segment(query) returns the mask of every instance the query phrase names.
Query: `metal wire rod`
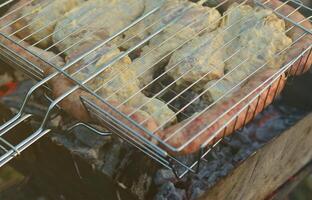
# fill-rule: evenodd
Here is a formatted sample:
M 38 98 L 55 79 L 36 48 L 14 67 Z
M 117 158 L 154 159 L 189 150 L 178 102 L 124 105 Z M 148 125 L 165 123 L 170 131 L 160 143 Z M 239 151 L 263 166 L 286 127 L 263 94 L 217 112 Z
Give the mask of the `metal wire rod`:
M 12 121 L 18 123 L 16 124 L 20 124 L 20 123 L 25 121 L 25 120 L 30 118 L 31 116 L 32 118 L 32 114 L 27 114 L 22 116 L 20 115 L 15 115 L 14 118 L 11 119 Z M 9 124 L 11 124 L 3 128 L 5 128 L 6 128 L 6 129 L 0 132 L 0 137 L 4 135 L 6 133 L 11 130 L 17 125 L 14 124 L 13 126 L 11 121 L 10 120 Z M 0 130 L 2 130 L 3 129 L 2 125 L 0 128 L 1 128 Z
M 17 156 L 21 152 L 23 151 L 31 145 L 36 141 L 45 135 L 52 130 L 49 129 L 47 130 L 39 130 L 37 131 L 33 134 L 14 147 L 15 148 L 8 151 L 3 155 L 0 158 L 0 167 L 1 167 L 11 160 L 12 158 Z
M 98 135 L 103 136 L 110 136 L 113 134 L 109 132 L 104 132 L 97 129 L 90 125 L 85 123 L 80 122 L 78 123 L 77 123 L 67 129 L 67 130 L 71 132 L 72 131 L 76 128 L 79 127 L 84 127 L 90 130 L 91 130 Z
M 1 20 L 6 17 L 17 11 L 21 9 L 29 4 L 35 0 L 31 0 L 26 3 L 22 5 L 17 8 L 16 8 L 13 10 L 12 10 L 1 17 L 0 16 L 0 20 Z M 2 30 L 1 28 L 0 30 Z
M 40 71 L 38 67 L 36 68 L 28 67 L 28 68 L 24 66 L 22 62 L 17 61 L 14 55 L 10 55 L 10 54 L 4 51 L 0 51 L 0 57 L 4 60 L 8 60 L 11 64 L 12 62 L 12 66 L 18 66 L 21 70 L 27 74 L 25 75 L 27 75 L 36 80 L 38 80 L 42 79 L 43 75 L 43 73 L 41 69 Z M 3 47 L 4 45 L 0 43 L 0 46 Z
M 0 149 L 2 149 L 2 151 L 7 152 L 9 151 L 2 145 L 0 145 Z
M 311 11 L 312 11 L 312 8 L 308 7 L 308 6 L 301 2 L 297 2 L 296 0 L 289 0 L 292 2 L 296 4 L 298 4 L 302 7 L 303 7 L 308 10 Z
M 27 40 L 28 39 L 41 31 L 42 31 L 47 28 L 54 25 L 56 22 L 63 18 L 63 16 L 61 16 L 53 20 L 41 27 L 37 30 L 31 33 L 23 38 L 19 38 L 21 39 L 17 42 L 19 43 L 23 43 L 22 42 Z M 56 32 L 51 32 L 51 33 L 44 37 L 44 39 L 41 38 L 41 39 L 34 44 L 30 46 L 34 46 L 36 45 L 53 35 Z M 20 29 L 16 31 L 15 31 L 16 33 L 12 33 L 8 36 L 12 36 L 14 35 L 18 32 L 20 31 Z M 33 20 L 31 23 L 26 26 L 31 26 L 31 24 L 35 23 Z M 69 21 L 66 25 L 70 23 L 72 21 Z M 22 28 L 26 28 L 25 26 Z
M 6 1 L 0 4 L 0 8 L 1 8 L 13 2 L 14 1 L 16 0 L 9 0 L 7 1 Z
M 0 31 L 3 30 L 3 29 L 8 27 L 20 20 L 24 18 L 33 14 L 34 14 L 33 11 L 34 10 L 38 9 L 41 5 L 39 3 L 33 10 L 21 16 L 2 27 L 1 26 Z M 49 3 L 45 3 L 47 4 L 44 4 L 44 9 L 47 5 L 48 6 Z
M 5 144 L 5 145 L 13 150 L 16 154 L 16 155 L 20 155 L 20 151 L 17 149 L 16 149 L 14 145 L 13 145 L 9 142 L 1 137 L 0 136 L 0 141 Z
M 307 32 L 310 34 L 312 34 L 312 30 L 310 30 L 296 22 L 289 18 L 288 18 L 285 16 L 273 10 L 273 11 L 276 15 L 291 23 L 292 24 L 293 24 L 298 27 Z M 257 0 L 254 0 L 256 3 L 265 8 L 270 9 L 272 10 L 269 6 L 262 4 Z

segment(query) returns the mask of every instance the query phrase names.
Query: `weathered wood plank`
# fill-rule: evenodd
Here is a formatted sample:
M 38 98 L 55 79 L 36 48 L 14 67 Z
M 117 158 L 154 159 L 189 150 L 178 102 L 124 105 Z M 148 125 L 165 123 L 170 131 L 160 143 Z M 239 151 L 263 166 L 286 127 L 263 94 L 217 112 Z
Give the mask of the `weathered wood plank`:
M 311 161 L 303 168 L 297 173 L 293 176 L 284 184 L 274 192 L 270 198 L 267 199 L 270 200 L 286 200 L 287 198 L 290 199 L 289 195 L 294 191 L 292 190 L 301 190 L 302 185 L 298 187 L 300 188 L 296 188 L 299 186 L 297 185 L 306 184 L 307 180 L 306 180 L 309 175 L 312 174 L 312 161 Z M 312 192 L 307 193 L 306 195 L 308 195 Z
M 242 163 L 230 174 L 218 183 L 201 197 L 202 200 L 214 199 L 223 200 L 242 200 L 240 199 L 250 200 L 264 199 L 286 181 L 292 175 L 298 171 L 312 159 L 312 114 L 310 114 L 291 128 L 275 139 L 271 141 L 252 156 Z

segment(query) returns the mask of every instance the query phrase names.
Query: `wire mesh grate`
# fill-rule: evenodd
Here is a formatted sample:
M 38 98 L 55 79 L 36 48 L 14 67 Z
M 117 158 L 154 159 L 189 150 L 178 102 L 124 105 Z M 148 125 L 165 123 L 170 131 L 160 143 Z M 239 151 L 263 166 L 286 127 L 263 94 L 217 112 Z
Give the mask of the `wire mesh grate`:
M 70 103 L 81 102 L 92 118 L 142 151 L 165 166 L 174 169 L 178 177 L 182 177 L 188 172 L 195 172 L 196 168 L 212 148 L 226 136 L 244 126 L 273 101 L 283 88 L 289 74 L 300 74 L 306 71 L 311 63 L 311 31 L 310 27 L 311 17 L 297 18 L 301 10 L 312 10 L 300 2 L 288 0 L 283 3 L 275 0 L 257 1 L 238 1 L 222 0 L 212 7 L 202 6 L 212 2 L 202 0 L 195 3 L 187 1 L 160 1 L 134 0 L 129 3 L 122 1 L 117 4 L 106 2 L 71 0 L 71 5 L 66 4 L 64 10 L 52 14 L 47 12 L 63 1 L 48 1 L 24 0 L 19 2 L 11 1 L 3 3 L 0 7 L 16 3 L 0 20 L 1 48 L 1 58 L 22 70 L 38 82 L 28 93 L 20 110 L 16 116 L 0 127 L 0 133 L 5 133 L 8 129 L 23 121 L 27 114 L 24 109 L 35 91 L 44 87 L 51 91 L 53 97 L 40 126 L 32 136 L 15 148 L 18 153 L 50 131 L 46 126 L 53 110 L 59 106 L 68 112 Z M 257 27 L 265 27 L 268 32 L 273 30 L 279 34 L 285 44 L 274 51 L 269 59 L 262 58 L 264 49 L 256 48 L 252 55 L 243 57 L 250 43 L 240 44 L 241 38 L 249 37 L 253 38 Z M 246 9 L 246 14 L 231 22 L 240 9 Z M 194 157 L 192 162 L 184 162 L 182 154 L 188 154 Z M 98 22 L 102 17 L 110 17 L 112 22 Z M 9 161 L 8 156 L 16 155 L 14 151 L 4 155 L 3 160 Z M 74 112 L 79 114 L 78 119 L 85 122 L 85 113 Z M 281 29 L 270 27 L 271 22 L 281 25 Z M 130 11 L 123 15 L 119 12 L 125 8 Z M 227 69 L 219 69 L 221 65 L 232 66 Z M 255 58 L 263 62 L 255 62 Z M 252 4 L 255 9 L 246 4 Z M 203 59 L 206 64 L 198 59 Z

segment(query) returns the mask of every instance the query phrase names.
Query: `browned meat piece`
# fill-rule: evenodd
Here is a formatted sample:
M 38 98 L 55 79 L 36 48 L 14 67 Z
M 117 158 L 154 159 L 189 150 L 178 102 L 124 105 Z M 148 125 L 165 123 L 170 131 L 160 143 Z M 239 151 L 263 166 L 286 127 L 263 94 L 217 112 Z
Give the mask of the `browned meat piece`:
M 74 44 L 82 40 L 86 42 L 92 41 L 94 44 L 102 42 L 106 39 L 124 28 L 141 15 L 144 11 L 144 0 L 127 0 L 129 1 L 117 0 L 113 1 L 107 0 L 96 0 L 92 1 L 88 1 L 69 12 L 58 22 L 53 35 L 53 40 L 59 50 L 63 51 Z M 74 47 L 69 49 L 64 53 L 67 55 L 71 54 L 71 51 L 75 49 L 80 49 L 79 45 L 75 45 Z M 114 39 L 114 43 L 120 44 L 123 36 Z
M 297 57 L 299 54 L 301 52 L 308 48 L 312 43 L 312 35 L 308 33 L 303 38 L 299 39 L 305 32 L 304 30 L 300 28 L 295 26 L 295 27 L 288 21 L 286 21 L 286 25 L 287 29 L 293 27 L 292 29 L 288 34 L 292 39 L 294 41 L 298 40 L 287 53 L 287 55 L 285 63 L 290 61 Z M 310 68 L 312 64 L 312 53 L 310 54 L 309 55 L 309 50 L 304 56 L 301 63 L 300 64 L 300 60 L 295 63 L 293 67 L 288 71 L 292 75 L 299 75 L 308 71 Z M 289 16 L 290 19 L 297 23 L 301 22 L 300 24 L 308 30 L 312 31 L 312 25 L 309 20 L 308 20 L 299 12 L 294 12 L 293 14 Z M 277 11 L 280 13 L 285 16 L 286 16 L 293 12 L 294 8 L 288 5 L 284 5 Z M 267 5 L 272 8 L 274 8 L 279 7 L 282 3 L 281 1 L 277 0 L 270 0 Z
M 39 44 L 39 46 L 44 48 L 51 44 L 52 40 L 51 40 L 55 25 L 58 20 L 67 12 L 85 1 L 86 0 L 55 0 L 51 1 L 47 0 L 42 0 L 38 1 L 34 1 L 28 4 L 16 12 L 17 14 L 17 18 L 22 17 L 21 19 L 16 22 L 12 25 L 14 31 L 19 31 L 15 34 L 22 39 L 27 37 L 27 42 L 34 43 L 42 40 Z M 23 5 L 21 2 L 25 4 L 28 0 L 23 0 L 19 2 L 19 5 Z
M 197 90 L 202 90 L 203 87 L 208 81 L 221 78 L 224 74 L 224 49 L 220 49 L 224 43 L 223 35 L 217 31 L 213 31 L 215 32 L 207 33 L 193 40 L 172 54 L 168 65 L 166 66 L 167 74 L 176 80 L 176 84 L 179 86 L 183 86 L 185 87 L 191 84 L 196 82 L 193 88 Z
M 275 54 L 281 51 L 290 45 L 292 41 L 288 36 L 287 38 L 285 31 L 286 29 L 284 20 L 278 18 L 271 10 L 258 8 L 253 8 L 248 5 L 244 5 L 237 7 L 238 3 L 233 3 L 227 11 L 228 15 L 223 22 L 221 27 L 225 29 L 236 22 L 239 21 L 236 25 L 224 34 L 226 43 L 239 34 L 241 35 L 230 44 L 226 51 L 226 57 L 232 56 L 237 49 L 241 49 L 237 54 L 227 61 L 225 67 L 226 71 L 230 71 L 240 64 L 239 70 L 235 70 L 235 72 L 244 72 L 241 74 L 237 73 L 230 78 L 235 79 L 240 79 L 244 77 L 244 74 L 249 74 L 260 66 L 267 62 L 269 67 L 278 68 L 282 65 L 284 61 L 283 56 L 274 57 Z M 241 63 L 245 59 L 249 59 L 242 64 Z
M 292 30 L 287 34 L 293 41 L 297 41 L 286 53 L 286 58 L 285 63 L 291 61 L 299 55 L 299 54 L 310 46 L 312 41 L 312 35 L 308 33 L 298 40 L 297 39 L 302 36 L 305 32 L 304 30 L 294 25 L 289 21 L 285 20 L 286 25 L 286 29 L 292 28 Z M 259 0 L 260 2 L 264 2 L 269 7 L 273 9 L 278 8 L 277 12 L 284 16 L 286 16 L 293 21 L 299 23 L 308 30 L 312 30 L 312 26 L 311 22 L 304 17 L 300 12 L 296 11 L 294 12 L 295 9 L 289 5 L 279 0 Z M 295 63 L 293 67 L 289 71 L 290 75 L 299 75 L 308 71 L 312 64 L 312 54 L 309 55 L 309 50 L 304 56 L 303 60 L 300 64 L 300 60 Z M 223 7 L 226 9 L 231 4 L 236 2 L 239 3 L 244 0 L 227 0 Z M 252 5 L 253 4 L 251 0 L 247 0 L 248 4 Z M 225 0 L 218 0 L 218 2 L 222 2 Z M 287 16 L 291 13 L 293 13 L 289 16 Z
M 154 15 L 154 16 L 149 23 L 149 25 L 162 19 L 147 31 L 151 34 L 165 26 L 167 26 L 162 32 L 150 40 L 149 45 L 143 48 L 142 56 L 149 52 L 151 52 L 142 58 L 139 57 L 130 67 L 136 70 L 136 74 L 142 74 L 139 78 L 141 88 L 142 87 L 148 84 L 152 81 L 154 73 L 158 70 L 161 65 L 152 66 L 162 59 L 167 60 L 163 58 L 172 51 L 184 44 L 188 40 L 196 36 L 196 34 L 203 30 L 209 32 L 215 29 L 219 24 L 220 14 L 216 9 L 202 6 L 188 1 L 174 0 L 172 1 L 167 1 L 161 8 L 159 12 Z M 175 22 L 169 25 L 166 24 L 175 19 Z
M 140 110 L 147 112 L 157 123 L 158 124 L 164 124 L 164 127 L 167 127 L 173 124 L 177 121 L 176 116 L 176 114 L 162 101 L 156 98 L 149 98 L 144 95 L 145 94 L 139 93 L 133 98 L 129 101 L 130 105 L 134 108 L 140 108 Z
M 267 67 L 279 69 L 285 61 L 285 52 L 277 56 L 274 55 L 289 47 L 292 42 L 290 38 L 286 36 L 285 24 L 283 20 L 279 19 L 271 10 L 258 8 L 253 8 L 248 5 L 244 5 L 238 6 L 238 4 L 234 2 L 226 12 L 228 14 L 222 24 L 221 29 L 228 30 L 223 33 L 225 43 L 232 41 L 225 49 L 225 55 L 223 59 L 229 58 L 225 63 L 225 68 L 226 72 L 229 72 L 223 80 L 217 82 L 209 83 L 204 87 L 208 89 L 207 90 L 203 97 L 211 103 L 224 94 L 222 92 L 227 91 L 236 85 L 258 69 Z M 235 23 L 236 24 L 233 28 L 227 29 L 230 26 Z M 233 40 L 238 34 L 240 35 L 237 39 Z

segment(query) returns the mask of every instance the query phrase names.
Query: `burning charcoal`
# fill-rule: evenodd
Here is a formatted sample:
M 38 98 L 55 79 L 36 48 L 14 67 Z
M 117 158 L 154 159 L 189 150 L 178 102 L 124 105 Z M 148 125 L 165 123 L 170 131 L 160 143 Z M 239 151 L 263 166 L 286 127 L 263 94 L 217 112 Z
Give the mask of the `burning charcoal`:
M 201 179 L 209 177 L 213 171 L 214 172 L 220 165 L 220 162 L 217 160 L 211 160 L 213 161 L 209 161 L 205 166 L 201 168 L 199 173 L 198 174 L 199 179 Z
M 231 157 L 231 149 L 228 147 L 226 147 L 220 148 L 220 146 L 216 148 L 211 152 L 213 157 L 216 159 L 221 160 L 226 160 Z
M 211 172 L 211 173 L 207 180 L 208 186 L 210 186 L 214 185 L 219 176 L 219 172 L 217 169 L 215 172 Z
M 206 181 L 195 179 L 193 180 L 192 180 L 188 191 L 188 195 L 189 199 L 194 199 L 198 198 L 198 196 L 202 194 L 206 188 L 208 188 L 210 182 L 211 184 L 211 181 Z M 216 174 L 212 174 L 213 177 Z
M 192 192 L 190 197 L 188 198 L 191 200 L 195 200 L 196 199 L 204 193 L 204 190 L 203 190 L 199 188 L 195 188 Z
M 256 130 L 255 135 L 256 139 L 261 142 L 266 142 L 276 136 L 276 133 L 282 132 L 285 128 L 286 127 L 285 122 L 281 116 L 281 112 L 280 114 L 276 109 L 272 109 L 271 107 L 271 109 L 264 112 L 263 118 L 262 120 L 258 122 L 259 128 Z
M 270 131 L 269 132 L 267 128 L 259 128 L 256 133 L 256 139 L 260 142 L 266 142 L 273 138 L 275 135 L 276 137 L 276 132 L 275 127 L 272 127 L 272 130 Z M 281 122 L 276 122 L 279 123 Z
M 218 150 L 213 151 L 211 152 L 212 156 L 216 159 L 220 159 L 220 160 L 224 158 L 225 156 L 223 152 Z
M 221 168 L 220 175 L 222 176 L 226 176 L 234 167 L 234 165 L 230 163 L 225 163 Z
M 156 195 L 155 200 L 182 200 L 186 198 L 185 191 L 177 188 L 175 188 L 174 184 L 170 182 L 166 182 L 168 183 L 163 184 L 159 190 L 158 194 Z
M 251 155 L 253 151 L 249 149 L 243 148 L 234 156 L 233 161 L 237 163 L 245 159 L 250 155 Z
M 73 154 L 79 155 L 80 156 L 87 160 L 91 161 L 95 161 L 99 159 L 98 154 L 98 152 L 93 149 L 88 148 L 84 147 L 73 147 L 71 150 Z
M 252 148 L 255 149 L 259 149 L 262 145 L 259 143 L 255 141 L 252 145 Z
M 102 153 L 104 154 L 103 163 L 105 163 L 105 165 L 103 165 L 102 170 L 103 171 L 111 176 L 113 176 L 116 172 L 116 170 L 120 161 L 121 160 L 115 158 L 119 158 L 122 152 L 122 147 L 120 144 L 120 143 L 115 142 L 110 145 L 108 145 L 105 149 L 104 148 Z M 104 152 L 106 153 L 103 153 Z
M 248 144 L 252 143 L 251 139 L 247 136 L 249 135 L 245 133 L 248 132 L 247 126 L 246 129 L 244 128 L 240 131 L 236 131 L 238 132 L 234 134 L 238 134 L 237 135 L 242 143 L 247 144 Z
M 282 118 L 280 118 L 282 117 L 278 118 L 275 120 L 274 121 L 274 126 L 272 122 L 272 127 L 275 129 L 273 130 L 275 133 L 279 132 L 283 132 L 281 131 L 285 130 L 286 125 L 288 127 L 290 127 L 285 124 L 286 121 Z M 272 136 L 271 138 L 277 135 L 273 133 L 272 132 Z M 292 125 L 294 124 L 290 124 L 290 126 Z M 296 120 L 291 120 L 294 121 Z
M 207 189 L 212 187 L 216 182 L 219 178 L 220 176 L 218 171 L 217 170 L 215 171 L 211 171 L 209 175 L 204 179 L 193 180 L 190 185 L 189 189 L 188 190 L 188 195 L 189 199 L 197 199 L 199 196 L 203 194 L 203 192 L 207 190 Z
M 231 146 L 229 147 L 237 149 L 241 148 L 242 144 L 242 143 L 238 138 L 234 137 L 225 137 L 224 141 L 226 145 Z
M 51 135 L 51 139 L 54 143 L 62 145 L 66 145 L 67 148 L 74 154 L 79 156 L 88 161 L 93 162 L 98 160 L 99 158 L 99 154 L 97 150 L 93 149 L 81 144 L 81 142 L 74 139 L 74 137 L 67 137 L 69 136 L 61 133 L 54 133 L 52 137 Z
M 231 149 L 232 148 L 228 147 L 224 146 L 225 147 L 222 147 L 221 151 L 223 152 L 224 158 L 224 159 L 228 159 L 232 156 Z
M 154 182 L 156 185 L 160 185 L 164 184 L 164 183 L 169 181 L 174 182 L 177 180 L 176 177 L 172 171 L 173 170 L 167 169 L 161 169 L 157 171 L 155 175 Z
M 302 118 L 305 114 L 309 112 L 309 110 L 301 110 L 297 108 L 283 105 L 281 105 L 279 103 L 278 107 L 279 111 L 283 114 L 281 118 L 283 119 L 284 125 L 285 127 L 289 127 L 293 125 L 298 119 Z
M 280 112 L 284 114 L 291 113 L 294 115 L 291 115 L 291 117 L 296 115 L 296 113 L 302 113 L 302 110 L 297 109 L 299 108 L 288 106 L 278 104 L 277 107 L 277 108 Z

